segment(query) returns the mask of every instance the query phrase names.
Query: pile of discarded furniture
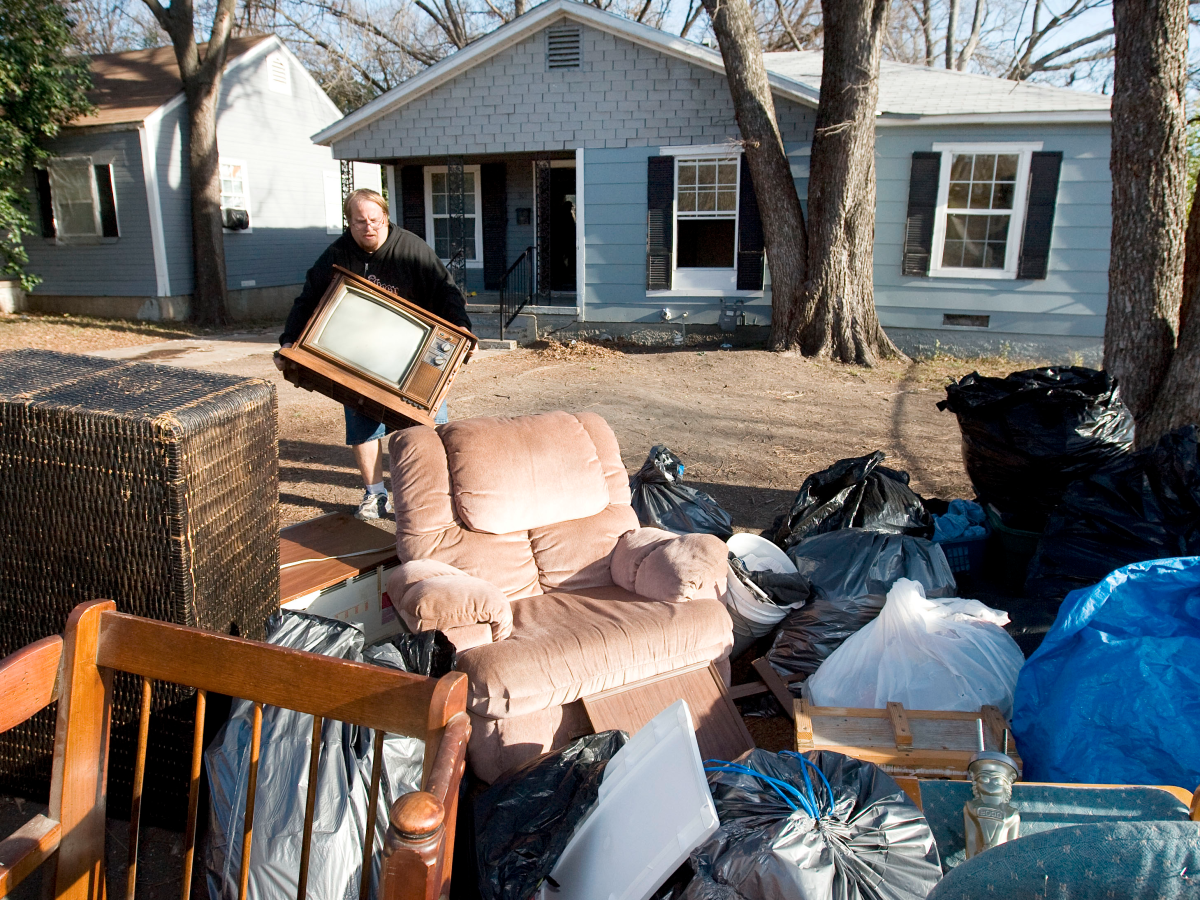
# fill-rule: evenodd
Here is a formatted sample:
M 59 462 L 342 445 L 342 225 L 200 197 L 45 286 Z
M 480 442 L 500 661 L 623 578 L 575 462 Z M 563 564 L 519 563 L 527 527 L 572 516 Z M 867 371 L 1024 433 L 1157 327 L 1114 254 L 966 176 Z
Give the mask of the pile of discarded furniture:
M 398 430 L 390 444 L 396 535 L 338 514 L 278 530 L 273 390 L 263 382 L 25 351 L 0 355 L 0 445 L 14 475 L 0 485 L 0 515 L 14 540 L 43 551 L 0 562 L 0 787 L 27 795 L 48 784 L 49 808 L 0 844 L 0 897 L 40 875 L 44 892 L 98 900 L 106 893 L 105 814 L 129 814 L 129 862 L 120 874 L 131 899 L 138 887 L 138 832 L 154 797 L 181 824 L 183 897 L 199 882 L 214 900 L 442 897 L 469 878 L 484 898 L 796 899 L 1083 895 L 1098 882 L 1127 896 L 1194 897 L 1200 862 L 1200 558 L 1200 469 L 1195 428 L 1133 453 L 1129 419 L 1108 376 L 1080 369 L 1036 370 L 993 380 L 974 375 L 948 387 L 976 499 L 922 499 L 880 453 L 844 460 L 804 480 L 789 511 L 762 536 L 738 532 L 715 500 L 683 482 L 683 461 L 660 445 L 630 480 L 611 427 L 593 413 L 474 419 Z M 1054 624 L 1014 641 L 1009 613 L 960 594 L 996 562 Z M 18 514 L 50 478 L 66 479 L 79 508 L 35 522 Z M 778 753 L 754 747 L 755 717 L 787 716 L 794 741 Z M 207 711 L 217 695 L 235 698 L 214 724 Z

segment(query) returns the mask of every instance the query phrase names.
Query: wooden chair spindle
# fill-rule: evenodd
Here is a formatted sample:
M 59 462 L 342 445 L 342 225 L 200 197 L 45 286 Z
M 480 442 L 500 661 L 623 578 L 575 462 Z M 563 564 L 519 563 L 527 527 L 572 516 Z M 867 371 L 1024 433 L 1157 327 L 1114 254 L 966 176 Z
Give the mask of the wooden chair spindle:
M 142 691 L 140 711 L 138 739 L 134 771 L 128 846 L 127 900 L 134 900 L 135 895 L 141 807 L 144 782 L 144 773 L 148 742 L 148 731 L 151 712 L 152 679 L 144 677 L 142 681 Z
M 240 864 L 238 900 L 245 900 L 247 893 L 253 830 L 253 822 L 261 742 L 263 704 L 256 701 L 253 705 L 253 718 L 246 803 L 244 816 L 242 852 Z
M 185 835 L 182 874 L 181 900 L 190 900 L 193 865 L 197 825 L 199 791 L 203 757 L 203 744 L 206 710 L 206 690 L 198 689 L 196 693 L 196 708 L 189 792 L 189 801 Z
M 372 770 L 364 845 L 362 871 L 360 882 L 360 900 L 367 900 L 370 888 L 372 874 L 373 842 L 375 834 L 379 788 L 381 778 L 384 732 L 376 729 L 374 734 Z
M 323 721 L 321 716 L 314 716 L 311 744 L 306 805 L 297 895 L 297 900 L 305 900 L 307 893 L 307 886 L 312 834 L 315 811 Z

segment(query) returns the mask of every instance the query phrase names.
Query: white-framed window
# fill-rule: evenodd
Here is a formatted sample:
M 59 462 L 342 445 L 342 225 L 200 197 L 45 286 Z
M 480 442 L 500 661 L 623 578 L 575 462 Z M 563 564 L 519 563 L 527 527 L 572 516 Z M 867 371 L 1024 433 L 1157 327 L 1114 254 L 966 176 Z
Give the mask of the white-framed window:
M 250 187 L 247 167 L 243 161 L 223 158 L 220 162 L 221 202 L 222 219 L 225 232 L 252 231 L 250 215 Z
M 939 187 L 929 272 L 930 277 L 1016 279 L 1025 216 L 1031 156 L 1042 148 L 1041 143 L 963 143 L 959 144 L 934 144 L 932 150 L 942 154 L 939 172 Z
M 424 169 L 425 183 L 426 239 L 444 264 L 450 261 L 450 221 L 451 199 L 449 190 L 448 169 L 444 166 L 432 166 Z M 471 267 L 482 267 L 482 233 L 480 165 L 463 165 L 463 246 L 466 264 Z
M 35 172 L 39 203 L 43 220 L 43 235 L 60 243 L 94 242 L 106 239 L 116 239 L 119 235 L 116 200 L 113 184 L 112 165 L 94 163 L 93 157 L 68 157 L 49 160 L 45 169 Z
M 740 156 L 737 152 L 709 150 L 701 155 L 675 155 L 675 209 L 673 247 L 674 272 L 671 286 L 674 291 L 736 291 L 737 274 L 738 201 L 739 197 Z

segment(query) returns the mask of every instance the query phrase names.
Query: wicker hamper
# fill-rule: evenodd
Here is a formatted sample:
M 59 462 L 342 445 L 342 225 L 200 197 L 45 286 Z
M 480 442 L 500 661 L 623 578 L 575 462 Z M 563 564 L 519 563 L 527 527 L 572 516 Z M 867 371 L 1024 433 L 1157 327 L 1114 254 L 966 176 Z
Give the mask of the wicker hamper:
M 121 611 L 191 626 L 261 639 L 267 617 L 278 607 L 278 465 L 275 386 L 263 380 L 45 351 L 0 351 L 0 657 L 63 628 L 69 612 L 80 600 L 112 598 Z M 164 809 L 186 803 L 194 702 L 178 687 L 156 684 L 146 786 Z M 46 794 L 55 724 L 51 710 L 0 737 L 0 791 L 35 797 Z M 128 805 L 140 688 L 130 680 L 116 683 L 108 799 L 115 814 Z

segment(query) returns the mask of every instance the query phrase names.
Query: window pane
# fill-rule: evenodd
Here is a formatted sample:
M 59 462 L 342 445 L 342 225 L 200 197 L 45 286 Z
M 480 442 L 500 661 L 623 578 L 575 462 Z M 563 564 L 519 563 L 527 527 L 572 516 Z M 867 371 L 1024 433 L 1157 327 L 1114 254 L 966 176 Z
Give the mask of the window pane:
M 977 182 L 982 181 L 993 181 L 996 162 L 996 156 L 991 154 L 980 154 L 975 156 L 972 180 Z
M 986 268 L 1004 269 L 1005 245 L 989 242 L 986 247 L 984 266 Z
M 1010 220 L 1010 216 L 989 216 L 988 240 L 994 242 L 1006 242 L 1007 240 Z
M 967 217 L 960 215 L 947 215 L 946 236 L 947 240 L 952 240 L 961 241 L 965 236 L 966 231 L 965 220 Z
M 961 266 L 969 268 L 983 268 L 983 252 L 984 246 L 983 242 L 971 241 L 969 240 L 963 243 L 963 260 Z
M 447 177 L 445 173 L 431 173 L 431 185 L 433 194 L 446 194 L 446 179 Z
M 464 218 L 464 229 L 463 246 L 466 260 L 474 260 L 477 258 L 475 241 L 475 222 L 474 218 Z
M 993 192 L 992 209 L 1012 209 L 1015 184 L 1011 183 L 999 183 L 995 185 Z
M 950 175 L 952 181 L 968 181 L 971 177 L 973 157 L 969 154 L 954 154 L 952 158 L 951 172 Z
M 1016 179 L 1019 156 L 1015 154 L 1002 154 L 997 157 L 996 172 L 995 179 L 998 181 L 1015 181 Z
M 737 167 L 736 163 L 720 163 L 718 174 L 719 181 L 722 186 L 735 186 L 737 182 Z
M 703 163 L 696 166 L 697 174 L 697 184 L 702 186 L 715 187 L 716 181 L 716 172 L 717 168 L 714 163 Z
M 696 209 L 696 194 L 694 189 L 685 191 L 681 189 L 679 194 L 678 203 L 678 207 L 680 211 L 694 212 Z
M 681 187 L 686 186 L 690 186 L 694 188 L 696 184 L 696 164 L 680 164 L 679 169 L 679 182 Z
M 942 263 L 942 267 L 961 267 L 962 263 L 963 242 L 947 240 L 944 245 Z
M 988 216 L 971 216 L 966 218 L 966 232 L 968 240 L 979 241 L 987 240 L 988 235 Z
M 475 172 L 463 172 L 463 212 L 467 215 L 473 215 L 476 213 L 475 204 Z
M 681 268 L 732 268 L 734 264 L 735 220 L 727 219 L 682 219 L 677 222 L 677 250 L 676 267 Z
M 448 259 L 450 255 L 449 244 L 449 221 L 445 218 L 434 219 L 434 247 L 436 255 L 443 260 Z
M 433 203 L 433 214 L 436 216 L 443 216 L 447 214 L 447 202 L 445 194 L 434 193 L 432 197 Z
M 982 184 L 976 183 L 971 184 L 970 203 L 970 208 L 987 210 L 991 208 L 991 183 L 986 183 Z
M 715 190 L 702 190 L 697 197 L 697 210 L 703 212 L 716 210 L 716 202 Z
M 718 197 L 718 209 L 722 211 L 735 211 L 737 202 L 736 191 L 731 189 L 724 189 L 719 192 Z
M 970 185 L 967 183 L 952 183 L 949 188 L 948 205 L 951 208 L 968 208 L 969 191 Z
M 97 234 L 92 197 L 93 172 L 90 157 L 66 160 L 52 160 L 49 169 L 52 202 L 58 233 L 63 236 L 81 236 Z

